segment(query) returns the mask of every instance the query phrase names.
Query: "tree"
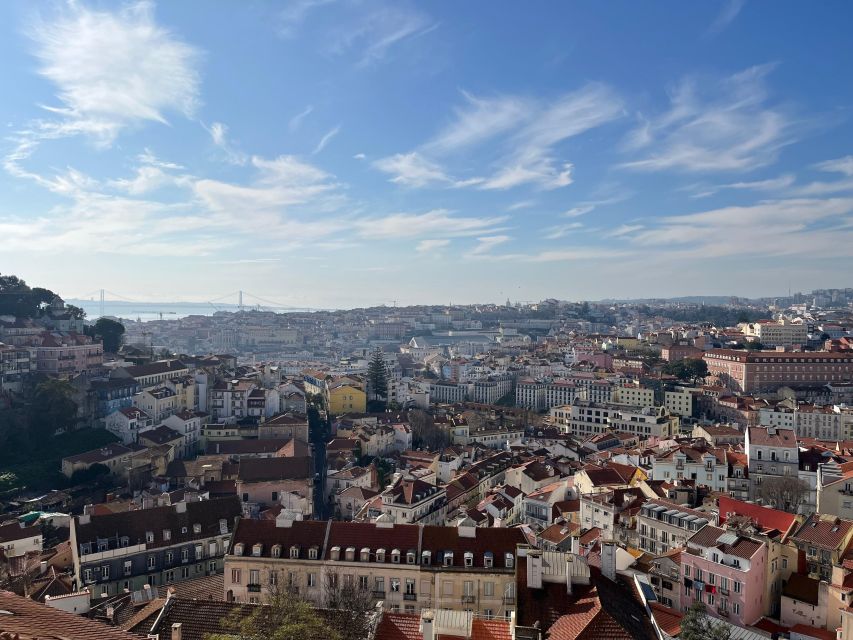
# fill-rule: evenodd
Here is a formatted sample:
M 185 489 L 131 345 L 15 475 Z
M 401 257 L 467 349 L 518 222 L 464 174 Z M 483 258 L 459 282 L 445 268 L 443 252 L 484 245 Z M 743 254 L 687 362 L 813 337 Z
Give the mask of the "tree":
M 259 605 L 249 616 L 243 617 L 239 608 L 224 624 L 227 632 L 219 634 L 208 634 L 205 640 L 341 640 L 340 634 L 316 613 L 313 607 L 288 590 L 273 590 L 270 594 L 267 605 Z
M 117 353 L 122 344 L 125 329 L 124 325 L 119 322 L 106 318 L 99 318 L 92 327 L 87 327 L 85 330 L 86 334 L 99 339 L 103 342 L 104 351 L 112 353 Z
M 332 571 L 326 574 L 324 588 L 326 602 L 331 626 L 337 630 L 342 640 L 360 640 L 370 635 L 370 620 L 369 615 L 374 609 L 372 592 L 369 585 L 351 575 L 344 576 L 343 581 L 337 571 Z
M 764 476 L 757 488 L 757 496 L 762 499 L 764 503 L 769 504 L 775 508 L 792 513 L 796 513 L 809 496 L 810 488 L 807 482 L 795 476 L 784 476 L 770 477 Z
M 442 450 L 450 444 L 451 439 L 448 433 L 435 425 L 433 418 L 429 413 L 419 409 L 415 409 L 408 412 L 408 419 L 412 432 L 413 446 L 417 448 L 422 447 L 432 451 Z
M 383 401 L 387 399 L 389 377 L 382 350 L 377 347 L 373 352 L 368 367 L 368 382 L 372 398 Z
M 73 389 L 68 382 L 54 379 L 46 379 L 36 386 L 29 406 L 28 415 L 29 430 L 32 444 L 36 444 L 55 435 L 57 431 L 72 428 L 76 425 L 78 408 L 72 397 Z
M 729 627 L 719 622 L 714 622 L 707 613 L 705 604 L 701 600 L 697 600 L 690 607 L 682 619 L 680 627 L 679 640 L 729 640 L 731 633 Z
M 56 295 L 50 290 L 37 287 L 31 289 L 24 280 L 12 275 L 0 276 L 0 315 L 12 315 L 18 317 L 29 318 L 36 317 L 40 312 L 42 304 L 49 303 Z
M 703 378 L 708 375 L 708 370 L 707 363 L 701 359 L 691 358 L 667 363 L 663 368 L 663 372 L 675 376 L 681 380 L 691 381 L 695 384 L 699 378 Z

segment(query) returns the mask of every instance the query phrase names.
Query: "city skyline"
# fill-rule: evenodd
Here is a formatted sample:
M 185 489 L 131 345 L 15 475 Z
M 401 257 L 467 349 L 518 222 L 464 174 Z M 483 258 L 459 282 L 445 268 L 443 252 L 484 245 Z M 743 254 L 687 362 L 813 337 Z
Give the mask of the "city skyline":
M 0 108 L 4 130 L 0 179 L 0 273 L 14 274 L 71 298 L 103 287 L 136 300 L 204 301 L 241 288 L 295 307 L 344 308 L 377 305 L 545 299 L 657 298 L 690 295 L 772 296 L 819 287 L 842 287 L 853 266 L 853 126 L 848 112 L 853 90 L 840 73 L 853 50 L 844 28 L 853 10 L 844 2 L 819 4 L 724 2 L 677 6 L 577 3 L 526 11 L 521 6 L 478 3 L 450 6 L 408 3 L 303 0 L 279 4 L 9 3 L 0 6 L 0 69 L 10 88 Z

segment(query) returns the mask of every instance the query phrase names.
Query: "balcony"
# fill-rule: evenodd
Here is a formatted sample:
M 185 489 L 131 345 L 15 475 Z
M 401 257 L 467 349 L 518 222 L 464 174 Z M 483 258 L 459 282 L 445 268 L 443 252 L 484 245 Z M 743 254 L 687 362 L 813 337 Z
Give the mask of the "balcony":
M 728 596 L 730 593 L 729 589 L 720 587 L 722 588 L 720 588 L 718 589 L 719 593 L 724 596 Z
M 407 601 L 416 601 L 417 599 L 417 594 L 413 593 L 406 593 L 403 595 L 403 599 Z
M 471 595 L 463 595 L 461 598 L 461 602 L 464 604 L 470 604 L 475 602 L 475 596 Z
M 515 596 L 504 596 L 503 599 L 503 604 L 508 605 L 514 605 L 516 600 Z
M 728 617 L 729 613 L 727 609 L 723 609 L 719 607 L 717 609 L 718 616 L 719 615 L 722 617 Z
M 372 592 L 373 598 L 380 599 L 384 599 L 387 593 L 383 590 L 375 590 Z
M 259 584 L 248 584 L 247 587 L 247 591 L 250 593 L 260 593 L 261 591 L 261 585 Z

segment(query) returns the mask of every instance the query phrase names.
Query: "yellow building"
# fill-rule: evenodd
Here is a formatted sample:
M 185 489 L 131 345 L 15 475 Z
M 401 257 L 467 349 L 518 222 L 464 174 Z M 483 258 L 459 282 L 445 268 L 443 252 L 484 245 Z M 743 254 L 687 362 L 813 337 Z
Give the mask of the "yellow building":
M 338 415 L 355 412 L 362 413 L 366 412 L 367 398 L 365 391 L 358 387 L 347 383 L 337 383 L 331 382 L 327 388 L 327 406 L 329 414 Z

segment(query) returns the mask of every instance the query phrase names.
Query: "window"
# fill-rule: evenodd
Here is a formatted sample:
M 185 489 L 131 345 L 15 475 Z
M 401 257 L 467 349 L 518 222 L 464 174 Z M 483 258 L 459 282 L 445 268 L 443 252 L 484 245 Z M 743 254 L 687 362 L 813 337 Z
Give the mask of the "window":
M 166 563 L 168 564 L 172 564 L 174 559 L 174 555 L 171 551 L 166 553 Z
M 196 534 L 200 534 L 201 532 L 201 526 L 199 523 L 195 523 L 193 526 L 193 533 Z
M 732 611 L 735 615 L 739 615 L 740 613 L 740 605 L 737 601 L 732 604 Z
M 187 548 L 183 548 L 181 552 L 181 559 L 183 563 L 184 563 L 188 562 L 189 556 L 189 551 Z
M 452 566 L 453 564 L 453 553 L 451 552 L 445 552 L 443 559 L 443 562 L 444 566 Z
M 108 565 L 103 565 L 101 568 L 101 579 L 105 579 L 103 580 L 109 579 L 110 575 L 110 566 Z
M 733 581 L 733 589 L 735 593 L 741 593 L 742 585 L 742 583 L 738 581 Z
M 132 571 L 132 562 L 131 560 L 128 560 L 124 561 L 124 575 L 126 576 L 131 575 Z
M 310 547 L 308 555 L 309 559 L 314 560 L 316 560 L 318 556 L 318 548 L 316 547 Z
M 316 586 L 316 574 L 314 573 L 308 573 L 307 576 L 307 587 L 312 588 Z
M 508 568 L 512 568 L 514 565 L 514 555 L 511 553 L 506 553 L 505 556 L 505 567 Z
M 154 569 L 156 565 L 156 560 L 155 556 L 148 556 L 147 565 L 149 569 Z
M 408 595 L 415 595 L 415 580 L 411 578 L 407 578 L 405 586 L 405 593 Z
M 272 570 L 270 570 L 269 575 L 269 584 L 272 586 L 276 586 L 278 583 L 278 571 Z
M 259 569 L 251 569 L 249 573 L 249 584 L 255 585 L 260 583 L 259 574 Z
M 392 550 L 392 563 L 397 564 L 401 563 L 400 562 L 400 557 L 401 553 L 399 549 L 396 549 Z
M 400 579 L 398 578 L 391 578 L 390 583 L 391 592 L 399 592 L 400 590 Z
M 174 582 L 174 571 L 172 570 L 168 570 L 165 575 L 165 578 L 167 583 L 172 582 Z
M 684 568 L 684 576 L 686 577 L 690 577 L 691 573 L 691 566 L 689 565 L 685 565 Z
M 363 562 L 369 562 L 370 558 L 370 549 L 368 548 L 362 548 L 360 552 L 360 560 Z
M 163 532 L 163 541 L 167 541 L 171 540 L 171 531 L 168 529 L 164 529 Z
M 494 559 L 493 558 L 493 554 L 490 552 L 485 552 L 484 557 L 484 567 L 487 568 L 492 568 Z
M 473 581 L 465 581 L 463 585 L 463 595 L 468 597 L 472 597 L 474 593 L 473 585 Z
M 782 560 L 782 570 L 787 569 L 788 565 L 788 559 L 783 557 Z
M 384 548 L 380 548 L 376 550 L 376 561 L 382 563 L 386 562 L 385 561 L 385 550 Z
M 374 580 L 374 594 L 385 594 L 384 577 L 376 577 Z
M 231 574 L 231 582 L 234 584 L 241 584 L 241 569 L 232 569 Z
M 360 575 L 359 578 L 359 587 L 362 591 L 366 591 L 368 589 L 369 577 L 365 575 Z
M 292 545 L 290 548 L 289 553 L 289 557 L 292 559 L 298 559 L 299 557 L 299 547 L 296 545 Z
M 151 531 L 146 531 L 146 542 L 151 544 L 154 540 L 154 533 Z
M 494 596 L 494 582 L 484 582 L 484 596 L 489 597 Z
M 190 568 L 188 567 L 182 567 L 181 572 L 182 578 L 186 579 L 190 577 Z
M 464 563 L 465 567 L 472 567 L 473 565 L 473 553 L 471 552 L 465 552 L 464 555 Z

